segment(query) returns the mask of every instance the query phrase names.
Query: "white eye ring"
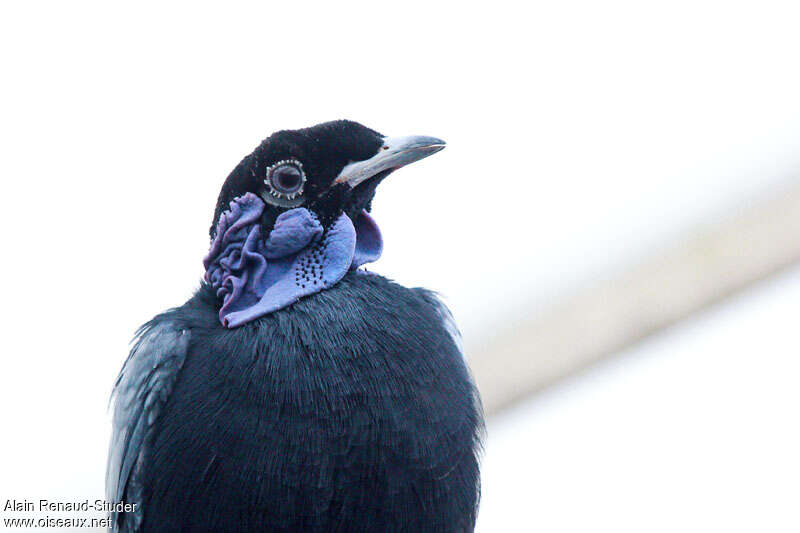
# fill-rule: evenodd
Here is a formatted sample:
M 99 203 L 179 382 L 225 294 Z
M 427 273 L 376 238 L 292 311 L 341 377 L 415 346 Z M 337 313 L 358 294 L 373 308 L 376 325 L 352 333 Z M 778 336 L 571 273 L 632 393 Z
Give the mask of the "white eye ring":
M 288 159 L 279 161 L 270 166 L 266 170 L 266 175 L 264 179 L 267 194 L 265 199 L 278 205 L 285 206 L 300 205 L 304 200 L 302 196 L 307 179 L 301 162 L 296 159 Z M 290 192 L 280 189 L 278 185 L 273 182 L 275 170 L 286 166 L 291 166 L 299 171 L 299 186 Z

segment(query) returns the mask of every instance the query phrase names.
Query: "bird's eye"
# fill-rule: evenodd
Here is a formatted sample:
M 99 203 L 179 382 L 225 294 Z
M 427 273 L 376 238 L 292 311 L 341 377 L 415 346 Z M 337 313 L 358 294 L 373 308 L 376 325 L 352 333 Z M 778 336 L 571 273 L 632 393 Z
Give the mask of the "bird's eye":
M 277 199 L 293 200 L 299 197 L 302 193 L 306 181 L 306 177 L 300 162 L 294 159 L 280 161 L 271 166 L 267 169 L 266 176 L 264 181 L 270 196 Z
M 299 190 L 302 185 L 302 173 L 296 166 L 289 164 L 276 168 L 272 173 L 270 181 L 274 188 L 283 193 L 291 194 Z

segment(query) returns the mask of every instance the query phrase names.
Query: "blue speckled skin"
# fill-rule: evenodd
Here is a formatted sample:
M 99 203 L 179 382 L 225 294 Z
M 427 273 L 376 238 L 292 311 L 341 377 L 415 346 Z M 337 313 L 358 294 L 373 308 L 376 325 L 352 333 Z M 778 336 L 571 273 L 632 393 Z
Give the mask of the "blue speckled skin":
M 141 513 L 118 515 L 119 530 L 173 531 L 472 531 L 479 501 L 479 453 L 482 418 L 477 394 L 455 339 L 450 334 L 437 297 L 425 290 L 404 288 L 380 276 L 351 271 L 337 285 L 235 329 L 225 329 L 218 318 L 219 303 L 206 284 L 185 305 L 156 317 L 144 330 L 143 336 L 162 335 L 168 340 L 133 352 L 126 367 L 136 368 L 136 358 L 155 368 L 162 362 L 174 378 L 170 394 L 151 393 L 159 413 L 154 425 L 138 424 L 147 435 L 139 464 L 126 484 L 110 483 L 111 498 L 141 497 Z M 123 369 L 116 415 L 129 425 L 136 412 L 126 412 L 125 398 L 147 396 L 147 380 L 127 380 Z M 126 442 L 116 443 L 124 458 Z M 164 351 L 185 350 L 178 357 Z
M 137 506 L 113 516 L 114 531 L 203 531 L 226 532 L 275 531 L 472 531 L 475 522 L 480 486 L 478 455 L 483 424 L 478 394 L 469 375 L 449 312 L 431 292 L 402 287 L 384 278 L 352 270 L 379 257 L 383 239 L 368 213 L 378 184 L 400 166 L 440 151 L 445 141 L 420 135 L 390 139 L 354 121 L 338 120 L 302 129 L 277 131 L 263 141 L 233 169 L 221 188 L 210 233 L 212 246 L 205 262 L 207 281 L 185 305 L 162 314 L 143 326 L 115 386 L 114 419 L 106 481 L 108 500 Z M 292 183 L 273 184 L 275 165 L 288 165 L 304 175 L 290 196 L 276 195 L 281 186 L 287 195 Z M 409 216 L 423 216 L 424 205 L 408 205 Z

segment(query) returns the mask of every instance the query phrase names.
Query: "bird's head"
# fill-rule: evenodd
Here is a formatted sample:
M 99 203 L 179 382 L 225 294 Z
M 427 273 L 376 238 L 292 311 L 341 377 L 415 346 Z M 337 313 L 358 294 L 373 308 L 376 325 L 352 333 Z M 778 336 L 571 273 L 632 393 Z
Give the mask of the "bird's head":
M 220 192 L 211 231 L 213 237 L 220 216 L 228 208 L 231 201 L 249 192 L 257 196 L 266 204 L 262 222 L 269 230 L 278 216 L 288 210 L 300 207 L 309 209 L 325 227 L 344 213 L 354 221 L 363 209 L 369 210 L 377 185 L 394 170 L 444 149 L 445 142 L 436 138 L 423 136 L 387 137 L 356 122 L 341 120 L 324 123 L 304 129 L 278 131 L 267 138 L 249 155 L 244 158 L 228 177 Z
M 387 137 L 356 122 L 342 120 L 320 124 L 309 128 L 276 132 L 266 139 L 231 172 L 220 191 L 211 229 L 211 249 L 205 260 L 207 282 L 215 288 L 221 301 L 220 319 L 227 327 L 234 327 L 286 306 L 300 298 L 333 285 L 349 270 L 376 259 L 380 254 L 382 243 L 377 226 L 368 214 L 377 185 L 394 170 L 439 151 L 446 145 L 441 139 L 423 136 Z

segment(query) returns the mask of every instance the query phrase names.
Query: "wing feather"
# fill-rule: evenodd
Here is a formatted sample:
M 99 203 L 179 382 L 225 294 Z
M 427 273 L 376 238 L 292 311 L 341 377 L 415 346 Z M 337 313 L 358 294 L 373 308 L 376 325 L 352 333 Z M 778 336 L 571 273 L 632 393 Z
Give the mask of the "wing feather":
M 137 339 L 117 379 L 112 397 L 114 404 L 113 429 L 108 461 L 106 485 L 106 496 L 109 501 L 137 504 L 135 513 L 113 514 L 113 531 L 136 531 L 140 529 L 143 518 L 142 497 L 142 477 L 145 455 L 160 413 L 166 403 L 185 360 L 191 332 L 171 322 L 154 320 L 142 327 L 137 334 Z

